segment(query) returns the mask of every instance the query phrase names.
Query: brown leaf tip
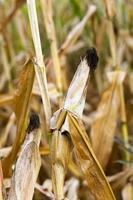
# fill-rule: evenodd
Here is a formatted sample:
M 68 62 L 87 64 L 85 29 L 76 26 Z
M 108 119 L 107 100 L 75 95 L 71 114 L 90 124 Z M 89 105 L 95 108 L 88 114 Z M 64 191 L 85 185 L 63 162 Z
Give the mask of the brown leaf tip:
M 33 130 L 39 128 L 40 127 L 40 123 L 39 116 L 35 113 L 34 113 L 30 116 L 30 120 L 27 130 L 28 133 L 32 132 Z
M 93 47 L 89 48 L 86 52 L 86 53 L 84 57 L 87 59 L 88 66 L 89 66 L 91 70 L 95 70 L 97 66 L 98 60 L 99 59 L 97 53 L 96 49 Z

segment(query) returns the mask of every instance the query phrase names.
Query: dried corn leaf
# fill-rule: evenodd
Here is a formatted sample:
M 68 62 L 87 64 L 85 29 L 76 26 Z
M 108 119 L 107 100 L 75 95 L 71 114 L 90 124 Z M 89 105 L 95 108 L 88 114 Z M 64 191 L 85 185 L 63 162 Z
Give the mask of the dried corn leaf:
M 71 47 L 79 37 L 81 34 L 89 18 L 94 14 L 96 10 L 96 6 L 94 5 L 90 5 L 85 16 L 84 17 L 72 30 L 68 35 L 65 41 L 59 50 L 59 54 L 60 56 L 65 53 L 67 53 Z
M 26 139 L 22 147 L 22 150 L 17 161 L 14 173 L 12 178 L 10 192 L 9 190 L 9 195 L 8 200 L 16 200 L 21 199 L 32 200 L 34 192 L 35 185 L 38 175 L 41 164 L 41 160 L 39 151 L 39 147 L 41 136 L 41 131 L 40 129 L 36 129 L 31 132 L 31 133 L 27 135 Z
M 24 123 L 26 112 L 28 105 L 31 94 L 34 78 L 34 67 L 31 60 L 24 65 L 24 66 L 19 79 L 17 90 L 14 96 L 14 109 L 16 116 L 18 127 L 18 129 L 22 128 Z M 23 137 L 22 137 L 23 139 L 25 138 Z M 23 109 L 20 108 L 22 107 Z
M 110 84 L 109 88 L 103 93 L 100 103 L 97 110 L 96 115 L 93 122 L 92 121 L 91 132 L 91 138 L 93 149 L 99 161 L 104 168 L 105 168 L 108 162 L 112 149 L 113 144 L 113 140 L 115 133 L 116 126 L 119 113 L 120 101 L 119 95 L 120 89 L 120 85 L 123 81 L 125 76 L 125 73 L 120 71 L 115 71 L 117 72 L 109 72 L 108 77 Z
M 13 163 L 16 158 L 16 156 L 21 144 L 23 141 L 25 137 L 26 131 L 25 133 L 26 125 L 26 118 L 27 118 L 29 102 L 31 94 L 34 78 L 34 67 L 31 61 L 28 61 L 25 65 L 22 71 L 20 76 L 17 90 L 14 96 L 14 100 L 13 104 L 17 122 L 17 132 L 15 141 L 11 152 L 3 161 L 3 168 L 4 176 L 9 176 L 11 173 L 11 167 Z
M 68 113 L 69 119 L 70 130 L 70 134 L 74 147 L 74 151 L 76 155 L 78 161 L 82 171 L 88 183 L 88 187 L 89 187 L 91 193 L 94 195 L 95 199 L 105 200 L 106 199 L 111 200 L 115 199 L 114 195 L 101 167 L 100 166 L 97 160 L 90 144 L 89 139 L 86 132 L 82 122 L 76 118 L 71 115 L 73 114 Z

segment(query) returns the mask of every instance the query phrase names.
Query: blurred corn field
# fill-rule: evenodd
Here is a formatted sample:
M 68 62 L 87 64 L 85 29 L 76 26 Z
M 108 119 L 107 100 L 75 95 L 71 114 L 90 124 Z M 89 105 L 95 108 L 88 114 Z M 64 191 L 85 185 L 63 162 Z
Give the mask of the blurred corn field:
M 133 200 L 133 0 L 127 0 L 40 0 L 0 0 L 0 200 L 77 200 Z

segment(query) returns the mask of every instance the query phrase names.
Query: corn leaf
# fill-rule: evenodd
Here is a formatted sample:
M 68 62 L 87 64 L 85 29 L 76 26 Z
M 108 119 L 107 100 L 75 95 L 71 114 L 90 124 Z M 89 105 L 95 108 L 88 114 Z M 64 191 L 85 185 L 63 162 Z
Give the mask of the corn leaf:
M 95 199 L 101 200 L 105 200 L 106 199 L 111 200 L 115 199 L 114 195 L 101 167 L 97 160 L 95 155 L 90 144 L 88 137 L 82 122 L 76 118 L 71 115 L 73 114 L 68 113 L 69 118 L 70 132 L 71 137 L 74 147 L 74 151 L 76 155 L 78 161 L 85 178 L 86 178 L 90 192 L 94 195 Z
M 91 130 L 91 138 L 93 149 L 99 161 L 104 168 L 105 168 L 108 162 L 112 149 L 113 144 L 113 140 L 117 123 L 118 115 L 119 117 L 120 100 L 119 96 L 120 92 L 120 85 L 124 79 L 125 75 L 125 73 L 123 72 L 118 71 L 110 73 L 109 72 L 108 77 L 110 82 L 110 86 L 108 88 L 103 94 L 97 110 L 96 113 L 95 117 L 92 123 Z
M 14 100 L 13 104 L 16 117 L 17 129 L 16 139 L 15 139 L 12 150 L 8 156 L 3 160 L 3 170 L 4 176 L 8 176 L 11 175 L 11 167 L 16 158 L 16 156 L 20 147 L 20 146 L 23 141 L 25 137 L 26 131 L 25 133 L 26 125 L 26 120 L 28 112 L 29 103 L 32 89 L 34 78 L 34 67 L 31 61 L 28 61 L 23 68 L 22 72 L 21 72 L 18 84 L 18 87 L 14 96 Z

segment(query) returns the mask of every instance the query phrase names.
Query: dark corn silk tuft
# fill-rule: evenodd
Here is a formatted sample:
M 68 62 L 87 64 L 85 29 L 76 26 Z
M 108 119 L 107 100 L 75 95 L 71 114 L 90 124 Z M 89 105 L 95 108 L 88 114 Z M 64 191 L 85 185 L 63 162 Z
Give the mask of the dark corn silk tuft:
M 35 113 L 33 113 L 30 118 L 30 120 L 27 130 L 28 133 L 32 132 L 33 130 L 39 128 L 40 127 L 40 123 L 39 116 Z
M 97 66 L 98 60 L 99 59 L 97 53 L 96 49 L 93 47 L 89 48 L 86 52 L 85 57 L 87 60 L 88 65 L 90 68 L 90 70 L 95 70 Z

